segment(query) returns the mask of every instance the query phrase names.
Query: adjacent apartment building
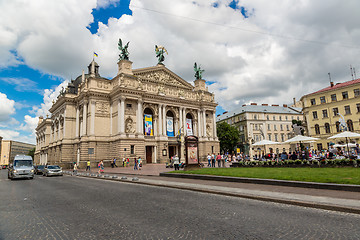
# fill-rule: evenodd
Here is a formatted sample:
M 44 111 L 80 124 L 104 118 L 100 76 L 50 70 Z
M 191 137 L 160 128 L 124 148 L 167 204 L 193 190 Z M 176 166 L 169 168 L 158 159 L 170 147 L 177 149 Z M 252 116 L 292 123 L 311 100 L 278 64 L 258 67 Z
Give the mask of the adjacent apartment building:
M 327 148 L 330 142 L 327 138 L 340 132 L 341 128 L 340 124 L 342 120 L 346 123 L 347 129 L 349 131 L 360 133 L 360 79 L 357 79 L 349 81 L 335 84 L 331 81 L 330 86 L 304 96 L 300 99 L 303 104 L 303 109 L 304 119 L 306 123 L 309 136 L 320 138 L 321 140 L 316 142 L 318 151 L 319 150 Z
M 1 143 L 1 150 L 0 165 L 7 165 L 13 161 L 15 156 L 18 155 L 28 155 L 29 151 L 36 147 L 34 146 L 36 145 L 16 141 L 8 140 L 2 140 Z
M 292 120 L 298 120 L 302 121 L 303 117 L 301 113 L 301 108 L 290 107 L 284 104 L 284 106 L 263 104 L 259 105 L 255 103 L 251 103 L 250 105 L 245 105 L 233 111 L 227 112 L 217 116 L 217 123 L 224 122 L 224 121 L 238 129 L 240 133 L 240 144 L 239 142 L 240 151 L 250 155 L 259 154 L 258 149 L 251 147 L 253 143 L 266 139 L 272 141 L 283 142 L 294 136 L 292 125 Z M 284 151 L 290 152 L 293 150 L 289 144 L 284 144 L 280 145 L 270 145 L 266 147 L 266 153 L 273 152 L 278 153 Z

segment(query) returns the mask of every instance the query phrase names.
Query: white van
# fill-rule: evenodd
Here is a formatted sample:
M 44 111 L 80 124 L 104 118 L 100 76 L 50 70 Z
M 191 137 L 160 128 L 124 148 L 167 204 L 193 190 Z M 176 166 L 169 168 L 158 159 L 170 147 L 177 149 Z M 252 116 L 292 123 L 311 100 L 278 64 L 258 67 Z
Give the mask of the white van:
M 34 171 L 33 160 L 31 156 L 23 155 L 16 155 L 14 159 L 13 164 L 10 164 L 8 170 L 8 177 L 9 179 L 20 178 L 28 178 L 33 179 L 34 177 Z

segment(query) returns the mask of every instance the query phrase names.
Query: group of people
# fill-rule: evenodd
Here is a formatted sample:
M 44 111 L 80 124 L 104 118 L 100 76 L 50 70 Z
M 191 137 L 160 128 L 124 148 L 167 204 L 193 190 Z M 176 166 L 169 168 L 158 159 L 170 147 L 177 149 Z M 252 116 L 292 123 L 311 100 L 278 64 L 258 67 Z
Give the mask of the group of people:
M 226 154 L 222 154 L 218 153 L 216 156 L 215 153 L 210 154 L 209 152 L 207 156 L 208 163 L 207 167 L 216 167 L 216 161 L 219 168 L 220 166 L 225 167 L 225 162 L 229 161 L 229 156 L 231 159 L 231 156 Z

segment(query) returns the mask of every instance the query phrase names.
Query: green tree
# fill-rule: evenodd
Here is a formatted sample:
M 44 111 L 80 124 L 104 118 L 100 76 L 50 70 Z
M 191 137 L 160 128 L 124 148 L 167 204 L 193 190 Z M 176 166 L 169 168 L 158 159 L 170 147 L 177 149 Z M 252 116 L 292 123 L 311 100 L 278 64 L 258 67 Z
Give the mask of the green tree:
M 217 135 L 220 142 L 220 148 L 221 152 L 227 152 L 231 153 L 234 149 L 238 143 L 240 139 L 240 134 L 238 130 L 234 127 L 225 122 L 223 122 L 217 124 Z
M 29 150 L 28 155 L 32 157 L 34 160 L 35 147 L 34 148 Z

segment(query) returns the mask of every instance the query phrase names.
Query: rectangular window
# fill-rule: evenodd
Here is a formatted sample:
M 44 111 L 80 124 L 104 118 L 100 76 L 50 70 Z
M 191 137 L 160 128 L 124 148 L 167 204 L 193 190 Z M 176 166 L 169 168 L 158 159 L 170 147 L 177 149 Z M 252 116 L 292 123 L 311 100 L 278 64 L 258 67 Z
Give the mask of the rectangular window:
M 286 125 L 286 128 L 288 132 L 289 130 L 289 125 Z
M 328 118 L 328 113 L 326 109 L 324 110 L 322 110 L 323 116 L 323 118 Z
M 359 103 L 357 104 L 356 105 L 358 114 L 360 111 L 360 103 Z
M 274 125 L 274 129 L 276 132 L 277 128 L 276 125 Z
M 337 116 L 338 114 L 339 113 L 338 108 L 333 108 L 333 116 Z
M 269 116 L 267 116 L 267 120 L 269 120 Z
M 130 148 L 130 154 L 133 155 L 135 154 L 134 148 L 135 150 L 135 145 L 131 145 Z
M 325 96 L 321 96 L 323 97 L 320 97 L 320 101 L 322 104 L 326 103 Z
M 269 123 L 268 128 L 269 132 L 271 129 L 271 125 Z
M 360 89 L 358 88 L 359 89 L 354 89 L 354 96 L 356 97 L 360 96 Z
M 342 95 L 343 99 L 348 99 L 348 92 L 346 91 L 341 93 L 343 94 Z
M 271 140 L 271 134 L 268 134 L 268 140 L 272 141 Z
M 350 107 L 349 105 L 344 107 L 345 109 L 345 114 L 351 114 Z
M 288 116 L 285 116 L 285 120 L 288 120 Z
M 316 119 L 318 118 L 317 113 L 317 111 L 313 111 L 313 118 Z
M 279 135 L 275 134 L 275 141 L 278 141 L 278 136 Z
M 128 108 L 132 108 L 132 104 L 126 104 L 127 109 Z
M 280 122 L 282 119 L 282 117 L 280 115 L 279 118 Z
M 273 116 L 273 120 L 276 120 L 275 116 Z
M 281 132 L 283 129 L 283 125 L 281 123 L 280 128 Z
M 319 151 L 323 150 L 322 145 L 323 144 L 319 143 L 317 145 L 318 152 Z
M 258 126 L 259 125 L 255 124 L 255 130 L 258 130 Z
M 281 141 L 284 142 L 284 134 L 281 134 Z
M 336 94 L 332 94 L 331 97 L 331 101 L 337 101 L 337 99 Z
M 316 105 L 316 103 L 315 99 L 311 99 L 311 101 L 310 99 L 311 105 Z

